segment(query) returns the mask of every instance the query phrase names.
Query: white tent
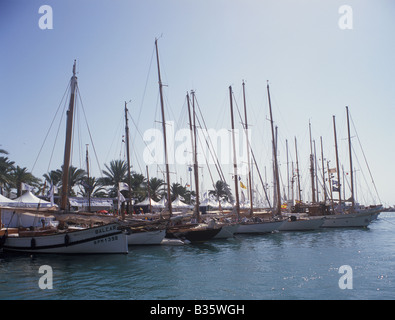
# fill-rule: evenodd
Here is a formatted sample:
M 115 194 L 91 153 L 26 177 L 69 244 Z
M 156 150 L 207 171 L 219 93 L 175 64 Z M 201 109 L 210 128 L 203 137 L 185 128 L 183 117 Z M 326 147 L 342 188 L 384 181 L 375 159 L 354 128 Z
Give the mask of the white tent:
M 164 208 L 165 206 L 161 202 L 157 202 L 151 199 L 151 206 L 154 208 Z M 148 197 L 147 198 L 142 201 L 142 202 L 135 204 L 135 206 L 148 206 L 150 205 L 150 201 Z
M 172 203 L 172 207 L 178 209 L 192 209 L 193 207 L 193 205 L 189 205 L 181 201 L 181 200 L 178 195 L 177 197 Z
M 36 208 L 38 207 L 43 208 L 47 208 L 52 207 L 51 203 L 47 201 L 41 199 L 37 197 L 32 193 L 28 191 L 18 198 L 15 199 L 15 203 L 12 204 L 13 207 L 21 207 Z
M 14 206 L 16 205 L 16 201 L 9 199 L 6 197 L 0 194 L 0 207 L 3 206 Z

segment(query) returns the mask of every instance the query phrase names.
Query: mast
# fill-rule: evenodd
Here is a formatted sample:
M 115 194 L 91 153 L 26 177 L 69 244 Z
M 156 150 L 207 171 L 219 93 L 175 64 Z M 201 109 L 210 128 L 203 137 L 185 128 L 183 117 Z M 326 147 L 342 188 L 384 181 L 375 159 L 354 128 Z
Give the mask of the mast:
M 194 176 L 195 182 L 196 198 L 196 202 L 194 208 L 194 217 L 197 219 L 198 223 L 200 219 L 199 210 L 199 189 L 198 170 L 197 149 L 196 126 L 196 122 L 195 105 L 194 101 L 195 99 L 194 95 L 194 91 L 192 91 L 192 105 L 193 121 L 192 119 L 190 107 L 190 102 L 188 92 L 187 95 L 187 99 L 188 111 L 190 127 L 191 134 L 191 138 L 193 153 L 193 158 Z
M 242 84 L 243 90 L 244 112 L 245 120 L 245 131 L 247 147 L 247 152 L 248 172 L 248 184 L 249 188 L 250 206 L 250 216 L 253 216 L 253 203 L 252 184 L 251 170 L 250 163 L 250 147 L 248 137 L 248 131 L 247 112 L 246 104 L 245 89 L 245 85 L 244 80 Z
M 349 145 L 349 150 L 350 168 L 351 187 L 351 201 L 352 205 L 351 208 L 351 212 L 355 211 L 354 210 L 355 205 L 354 192 L 354 178 L 353 174 L 352 155 L 351 138 L 350 131 L 349 112 L 348 106 L 346 106 L 347 118 L 348 135 Z
M 322 168 L 323 186 L 324 200 L 324 204 L 326 204 L 327 196 L 326 192 L 325 175 L 324 161 L 323 148 L 322 136 L 320 136 L 321 154 Z
M 151 195 L 150 192 L 150 181 L 149 176 L 148 165 L 146 165 L 147 179 L 147 187 L 149 202 L 149 212 L 152 213 Z
M 162 125 L 164 141 L 165 164 L 166 168 L 166 176 L 167 190 L 167 194 L 168 208 L 170 216 L 172 216 L 171 194 L 170 185 L 170 175 L 168 159 L 167 147 L 166 128 L 165 115 L 164 111 L 163 90 L 163 85 L 161 79 L 159 60 L 159 57 L 157 41 L 159 39 L 155 39 L 156 54 L 157 62 L 158 76 L 158 80 L 160 95 L 161 110 L 162 118 Z
M 131 196 L 131 174 L 130 170 L 131 166 L 130 159 L 129 138 L 129 134 L 128 119 L 127 114 L 128 110 L 127 107 L 127 103 L 125 100 L 125 131 L 126 141 L 127 155 L 127 159 L 128 173 L 127 171 L 128 177 L 128 190 L 129 194 L 128 207 L 127 211 L 129 215 L 132 209 Z M 123 211 L 122 213 L 122 219 L 126 218 L 125 217 L 125 215 Z
M 76 67 L 76 60 L 74 60 L 73 70 L 72 71 L 73 73 L 70 84 L 71 92 L 69 104 L 69 108 L 67 112 L 66 135 L 64 157 L 63 167 L 62 180 L 61 204 L 60 209 L 64 211 L 67 207 L 68 203 L 68 188 L 69 170 L 71 154 L 72 133 L 73 129 L 73 120 L 75 99 L 75 95 L 77 86 Z
M 295 136 L 295 145 L 296 161 L 297 178 L 298 192 L 298 196 L 300 204 L 302 201 L 301 194 L 300 177 L 299 170 L 298 159 L 297 144 L 297 140 Z
M 236 206 L 236 210 L 237 220 L 239 219 L 240 213 L 239 199 L 238 186 L 238 181 L 237 166 L 236 157 L 235 140 L 234 123 L 232 95 L 232 88 L 230 85 L 229 88 L 230 103 L 231 119 L 232 138 L 233 144 L 233 158 L 234 174 L 235 188 Z
M 281 198 L 279 180 L 279 176 L 277 158 L 277 150 L 276 146 L 275 139 L 274 129 L 272 112 L 270 95 L 269 88 L 269 84 L 267 83 L 268 102 L 269 102 L 270 117 L 272 136 L 272 142 L 274 161 L 275 180 L 276 186 L 276 191 L 277 195 L 276 204 L 276 213 L 280 215 L 281 215 Z
M 311 124 L 309 120 L 309 125 L 310 143 L 310 170 L 311 178 L 312 196 L 312 202 L 314 203 L 316 202 L 315 191 L 315 186 L 314 167 L 314 159 L 312 142 L 311 131 Z
M 335 116 L 333 116 L 334 137 L 335 143 L 336 158 L 337 174 L 337 183 L 339 198 L 339 206 L 341 206 L 341 196 L 340 179 L 340 173 L 339 162 L 338 153 L 337 138 L 336 131 Z
M 90 178 L 89 162 L 88 147 L 90 145 L 86 144 L 86 158 L 87 176 L 88 194 L 88 212 L 91 212 L 91 193 Z

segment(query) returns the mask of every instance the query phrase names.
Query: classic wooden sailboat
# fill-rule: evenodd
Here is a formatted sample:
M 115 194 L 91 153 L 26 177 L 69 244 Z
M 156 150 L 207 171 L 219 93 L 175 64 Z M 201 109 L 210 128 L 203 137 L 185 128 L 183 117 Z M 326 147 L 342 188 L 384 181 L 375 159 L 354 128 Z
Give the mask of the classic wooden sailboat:
M 148 223 L 136 221 L 128 223 L 126 220 L 126 225 L 125 230 L 127 235 L 128 241 L 128 245 L 157 245 L 161 244 L 166 234 L 166 226 L 160 221 L 157 223 Z M 125 101 L 124 113 L 125 111 L 125 128 L 126 146 L 128 173 L 129 204 L 128 207 L 130 211 L 132 207 L 131 198 L 131 174 L 130 170 L 131 166 L 130 162 L 129 137 L 128 114 L 127 104 Z M 122 219 L 125 221 L 124 215 L 122 215 Z
M 175 239 L 186 239 L 192 242 L 200 242 L 209 240 L 215 236 L 222 228 L 214 226 L 211 228 L 204 224 L 200 224 L 199 205 L 199 200 L 197 199 L 194 211 L 194 216 L 197 222 L 197 223 L 184 224 L 179 226 L 168 226 L 166 232 L 166 238 Z M 167 204 L 170 219 L 172 216 L 172 206 L 170 184 L 170 175 L 167 148 L 166 127 L 163 96 L 163 87 L 160 70 L 158 46 L 156 38 L 155 42 L 158 76 L 161 109 L 163 134 L 164 140 L 164 148 L 166 172 L 167 194 Z M 196 147 L 196 125 L 194 130 L 192 130 L 192 123 L 190 119 L 191 131 L 194 131 L 195 137 L 192 141 L 193 145 L 194 155 L 195 179 L 195 183 L 198 197 L 198 182 Z M 188 103 L 189 105 L 189 98 Z
M 65 145 L 63 173 L 63 179 L 60 211 L 30 210 L 31 212 L 54 216 L 58 218 L 59 225 L 51 227 L 33 228 L 33 230 L 19 229 L 17 233 L 10 234 L 6 231 L 2 239 L 2 246 L 4 251 L 38 253 L 76 254 L 123 253 L 128 253 L 127 240 L 126 235 L 119 229 L 119 225 L 115 220 L 111 221 L 103 217 L 98 217 L 94 220 L 90 215 L 83 216 L 88 224 L 95 224 L 96 226 L 85 228 L 62 228 L 65 222 L 62 218 L 66 217 L 68 202 L 68 173 L 70 162 L 70 154 L 72 141 L 73 119 L 75 96 L 77 87 L 76 66 L 76 61 L 74 61 L 73 70 L 73 74 L 70 81 L 71 91 L 69 106 L 67 113 L 66 140 Z M 21 208 L 9 208 L 16 214 L 25 212 L 29 210 Z
M 355 203 L 354 188 L 354 182 L 352 160 L 349 115 L 348 107 L 346 107 L 347 115 L 348 140 L 349 144 L 349 155 L 351 178 L 350 176 L 351 192 L 351 205 L 346 205 L 341 196 L 340 171 L 337 143 L 337 138 L 335 116 L 333 116 L 333 123 L 336 159 L 336 168 L 338 185 L 337 186 L 338 198 L 338 202 L 334 204 L 333 195 L 330 204 L 326 203 L 320 203 L 304 204 L 300 203 L 295 206 L 294 212 L 308 214 L 311 219 L 318 219 L 325 218 L 323 225 L 320 227 L 327 228 L 366 227 L 375 219 L 382 209 L 381 205 L 366 207 L 357 207 Z M 330 184 L 331 192 L 333 187 Z
M 239 226 L 235 232 L 237 234 L 252 233 L 257 234 L 270 233 L 280 228 L 284 221 L 281 218 L 277 219 L 273 219 L 265 220 L 262 218 L 252 217 L 253 213 L 253 208 L 251 208 L 250 217 L 248 218 L 246 217 L 239 222 Z M 232 91 L 232 87 L 229 86 L 230 103 L 231 123 L 232 134 L 233 148 L 233 161 L 234 171 L 235 191 L 236 203 L 235 208 L 237 219 L 238 221 L 240 218 L 240 208 L 238 190 L 239 179 L 238 178 L 237 165 L 235 145 L 234 127 L 233 104 Z

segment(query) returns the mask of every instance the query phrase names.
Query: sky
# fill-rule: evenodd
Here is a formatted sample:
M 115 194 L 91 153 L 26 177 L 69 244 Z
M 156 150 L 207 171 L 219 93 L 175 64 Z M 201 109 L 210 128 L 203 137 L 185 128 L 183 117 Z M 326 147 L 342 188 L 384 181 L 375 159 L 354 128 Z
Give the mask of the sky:
M 246 146 L 237 109 L 243 114 L 242 82 L 245 81 L 250 141 L 262 175 L 271 183 L 272 156 L 268 98 L 266 86 L 269 82 L 274 125 L 278 127 L 278 151 L 282 180 L 286 186 L 287 167 L 296 166 L 295 143 L 296 138 L 304 199 L 309 200 L 309 160 L 310 148 L 309 121 L 312 138 L 316 142 L 317 162 L 321 161 L 320 137 L 322 137 L 325 161 L 330 161 L 330 167 L 335 167 L 333 120 L 335 116 L 340 162 L 349 173 L 346 113 L 345 106 L 349 107 L 352 120 L 352 139 L 355 175 L 358 182 L 357 190 L 360 202 L 394 205 L 395 199 L 392 185 L 395 178 L 392 162 L 395 158 L 393 124 L 395 117 L 395 37 L 395 3 L 391 0 L 368 1 L 364 0 L 182 0 L 82 0 L 55 1 L 49 0 L 1 0 L 0 5 L 0 112 L 0 148 L 9 151 L 8 158 L 21 167 L 25 167 L 37 177 L 61 167 L 63 159 L 65 116 L 64 108 L 68 103 L 64 97 L 72 72 L 73 61 L 77 61 L 79 97 L 77 104 L 79 108 L 72 164 L 84 168 L 86 144 L 89 150 L 92 174 L 97 177 L 111 160 L 125 159 L 124 132 L 124 106 L 127 101 L 132 149 L 131 153 L 133 170 L 145 174 L 147 164 L 150 176 L 162 177 L 163 166 L 147 161 L 147 145 L 153 148 L 160 139 L 156 134 L 161 128 L 161 119 L 155 44 L 157 38 L 163 87 L 167 128 L 174 143 L 171 166 L 171 182 L 190 183 L 187 164 L 178 152 L 189 127 L 186 94 L 192 90 L 208 128 L 218 135 L 223 134 L 230 138 L 230 110 L 229 85 L 233 91 L 236 129 L 240 129 L 237 144 L 241 148 Z M 231 147 L 227 139 L 218 150 L 228 184 L 233 188 Z M 211 189 L 212 181 L 203 159 L 200 163 L 200 190 Z M 244 153 L 238 151 L 238 164 L 245 162 Z M 48 11 L 38 11 L 45 5 L 52 9 L 52 21 Z M 220 179 L 211 165 L 213 181 Z M 261 185 L 254 170 L 254 185 Z M 241 171 L 242 181 L 246 182 L 246 175 Z M 371 172 L 366 169 L 365 158 Z M 378 192 L 377 196 L 370 173 Z

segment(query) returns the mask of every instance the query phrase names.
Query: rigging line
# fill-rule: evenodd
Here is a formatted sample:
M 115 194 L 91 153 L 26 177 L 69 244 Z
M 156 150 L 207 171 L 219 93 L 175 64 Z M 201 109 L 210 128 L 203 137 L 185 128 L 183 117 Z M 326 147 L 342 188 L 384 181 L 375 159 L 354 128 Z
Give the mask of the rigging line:
M 208 146 L 210 153 L 214 160 L 216 161 L 215 166 L 221 180 L 225 182 L 226 182 L 222 169 L 222 168 L 219 162 L 218 156 L 215 151 L 213 147 L 213 144 L 210 136 L 208 133 L 208 131 L 207 126 L 205 121 L 199 104 L 195 96 L 195 98 L 197 106 L 198 111 L 199 109 L 200 116 L 204 125 L 204 127 L 207 133 L 207 135 L 205 138 L 207 146 Z M 197 118 L 198 122 L 200 127 L 202 127 L 198 116 Z M 207 141 L 207 136 L 210 144 L 209 146 L 209 143 Z M 214 155 L 213 153 L 214 151 Z
M 90 129 L 88 124 L 87 119 L 80 92 L 78 85 L 77 86 L 77 90 L 78 96 L 80 100 L 81 104 L 81 108 L 83 112 L 85 122 L 87 126 L 87 128 L 94 152 L 101 177 L 103 178 L 103 175 L 99 160 L 97 154 L 96 150 L 92 137 Z
M 65 100 L 63 108 L 63 112 L 61 113 L 61 117 L 59 122 L 58 129 L 56 133 L 55 139 L 53 144 L 52 151 L 50 157 L 49 164 L 48 162 L 47 172 L 49 172 L 50 165 L 51 165 L 54 152 L 56 143 L 60 132 L 61 124 L 63 122 L 63 118 L 66 113 L 67 103 L 67 101 Z M 71 90 L 71 86 L 69 84 L 68 89 L 69 92 Z
M 249 141 L 248 140 L 248 145 L 247 147 L 251 153 L 253 160 L 255 164 L 256 169 L 257 169 L 260 180 L 265 194 L 266 199 L 269 205 L 270 208 L 271 206 L 269 198 L 269 197 L 266 190 L 265 185 L 262 178 L 260 171 L 258 167 L 254 152 L 253 151 Z M 239 116 L 241 122 L 243 127 L 244 132 L 245 130 L 245 124 L 243 123 L 241 114 L 236 101 L 235 102 L 236 106 Z
M 354 128 L 355 133 L 359 143 L 363 156 L 370 175 L 371 181 L 373 185 L 376 192 L 378 198 L 380 202 L 382 202 L 381 200 L 375 183 L 369 166 L 366 158 L 364 150 L 363 150 L 361 142 L 354 123 L 350 112 L 350 118 Z
M 144 101 L 145 99 L 146 91 L 151 70 L 152 63 L 155 51 L 155 47 L 154 45 L 152 52 L 151 58 L 148 71 L 147 76 L 143 93 L 142 101 L 141 102 L 139 114 L 137 120 L 138 123 L 140 120 L 141 113 L 143 108 Z
M 70 80 L 61 100 L 59 104 L 55 114 L 53 118 L 49 128 L 47 132 L 41 147 L 35 160 L 34 164 L 33 164 L 31 172 L 33 172 L 34 169 L 40 155 L 45 143 L 47 138 L 48 138 L 50 132 L 56 118 L 63 101 L 65 97 L 67 92 L 69 91 L 70 87 L 71 80 Z

